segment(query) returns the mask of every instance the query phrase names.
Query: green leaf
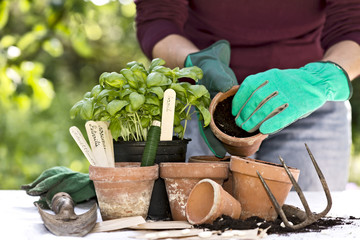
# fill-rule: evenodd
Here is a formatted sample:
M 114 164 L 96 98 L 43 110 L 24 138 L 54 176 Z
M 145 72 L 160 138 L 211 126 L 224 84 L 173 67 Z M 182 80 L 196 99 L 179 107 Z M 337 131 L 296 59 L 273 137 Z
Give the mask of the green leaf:
M 157 72 L 153 72 L 149 74 L 146 80 L 146 83 L 149 88 L 157 86 L 162 86 L 169 85 L 173 82 L 169 79 L 163 74 Z
M 136 64 L 134 65 L 129 69 L 133 72 L 133 75 L 136 79 L 138 82 L 145 83 L 146 81 L 147 76 L 147 72 L 143 65 Z
M 148 104 L 160 106 L 160 100 L 155 96 L 146 96 L 146 100 L 145 103 Z
M 114 90 L 108 89 L 103 89 L 98 95 L 96 99 L 98 101 L 102 100 L 102 98 L 109 97 L 114 97 L 118 96 L 118 92 Z
M 94 97 L 96 98 L 103 89 L 100 85 L 96 85 L 96 87 L 95 85 L 91 91 L 91 95 L 89 96 Z
M 132 62 L 128 62 L 126 65 L 127 68 L 130 69 L 135 66 L 137 66 L 145 70 L 145 68 L 143 64 L 136 61 L 130 61 Z
M 197 98 L 202 98 L 200 97 L 205 96 L 209 95 L 209 97 L 210 97 L 209 93 L 205 86 L 203 85 L 191 85 L 189 86 L 188 87 L 188 91 Z
M 145 116 L 140 120 L 141 122 L 141 126 L 144 128 L 146 128 L 150 126 L 151 120 L 150 122 L 150 117 Z
M 127 79 L 121 74 L 115 72 L 107 73 L 109 72 L 105 72 L 100 76 L 99 80 L 100 84 L 101 85 L 105 87 L 107 85 L 115 88 L 119 88 L 121 89 L 126 83 L 127 85 Z
M 180 138 L 182 138 L 184 133 L 183 134 L 184 129 L 182 125 L 180 124 L 176 126 L 174 126 L 174 132 L 178 134 Z
M 180 69 L 178 73 L 178 78 L 184 78 L 182 77 L 190 78 L 196 81 L 199 79 L 202 79 L 203 75 L 203 74 L 202 70 L 198 67 L 196 66 L 192 66 L 194 67 L 188 67 Z
M 150 110 L 149 108 L 149 112 L 151 116 L 159 116 L 161 112 L 160 107 L 161 106 L 156 106 L 154 105 Z
M 82 119 L 87 120 L 91 120 L 93 116 L 94 109 L 94 105 L 93 104 L 92 99 L 88 98 L 86 99 L 84 99 L 83 102 L 82 106 L 80 110 L 80 115 Z
M 139 85 L 138 81 L 135 78 L 132 71 L 128 69 L 123 69 L 119 72 L 126 78 L 127 82 L 130 86 L 131 87 L 135 89 L 138 89 Z
M 163 66 L 156 66 L 152 71 L 152 72 L 156 72 L 161 73 L 168 77 L 172 78 L 174 74 L 173 70 L 172 70 L 169 68 L 167 68 Z
M 136 92 L 134 92 L 130 94 L 129 98 L 132 110 L 135 111 L 137 111 L 145 102 L 145 96 Z
M 180 116 L 179 112 L 175 112 L 174 115 L 174 126 L 179 125 L 181 123 Z
M 79 101 L 73 105 L 71 109 L 70 110 L 70 118 L 73 119 L 80 113 L 80 109 L 81 109 L 84 102 L 84 100 L 81 100 Z
M 151 87 L 149 90 L 150 93 L 153 93 L 157 95 L 157 96 L 160 100 L 163 99 L 164 94 L 164 90 L 160 87 Z
M 117 118 L 112 118 L 110 122 L 109 128 L 111 132 L 112 136 L 115 141 L 117 141 L 120 135 L 121 131 L 121 123 L 119 119 Z
M 129 104 L 127 101 L 123 100 L 116 100 L 116 99 L 108 103 L 108 105 L 106 107 L 106 111 L 112 116 L 113 116 L 119 111 Z
M 203 106 L 201 106 L 197 107 L 197 108 L 201 114 L 203 118 L 204 122 L 204 127 L 208 126 L 211 120 L 211 115 L 208 109 Z
M 122 90 L 121 89 L 120 95 L 119 95 L 121 99 L 123 99 L 128 95 L 129 95 L 133 92 L 135 92 L 129 88 L 127 88 Z
M 166 63 L 163 59 L 157 58 L 156 58 L 152 60 L 149 67 L 149 73 L 151 73 L 156 66 L 166 65 L 164 64 Z
M 185 88 L 179 83 L 172 83 L 170 87 L 172 89 L 176 92 L 176 97 L 180 99 L 182 101 L 186 101 L 187 92 Z
M 86 92 L 83 97 L 84 98 L 91 98 L 91 92 Z

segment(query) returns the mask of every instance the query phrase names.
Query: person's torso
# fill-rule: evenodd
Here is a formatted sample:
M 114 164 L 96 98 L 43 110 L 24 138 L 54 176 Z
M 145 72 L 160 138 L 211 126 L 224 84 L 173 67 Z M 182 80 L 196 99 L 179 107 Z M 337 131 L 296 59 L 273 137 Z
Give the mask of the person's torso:
M 323 53 L 320 40 L 322 28 L 325 21 L 325 5 L 324 1 L 318 0 L 224 0 L 220 1 L 212 0 L 189 0 L 189 17 L 185 27 L 185 34 L 201 49 L 207 47 L 216 41 L 221 39 L 225 39 L 229 41 L 231 45 L 231 66 L 237 76 L 239 81 L 242 81 L 246 76 L 272 68 L 290 68 L 299 67 L 309 62 L 320 60 Z

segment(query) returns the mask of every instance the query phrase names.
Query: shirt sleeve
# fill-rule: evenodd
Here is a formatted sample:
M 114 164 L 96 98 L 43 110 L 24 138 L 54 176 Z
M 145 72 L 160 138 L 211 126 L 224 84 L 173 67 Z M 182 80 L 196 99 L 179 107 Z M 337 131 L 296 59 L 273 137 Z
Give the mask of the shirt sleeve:
M 322 47 L 326 50 L 333 45 L 341 41 L 346 40 L 351 40 L 356 42 L 360 44 L 360 0 L 328 0 L 326 8 L 326 20 L 323 31 L 322 36 Z
M 142 49 L 146 56 L 150 59 L 152 58 L 152 50 L 155 44 L 162 39 L 171 34 L 183 35 L 183 27 L 187 19 L 188 13 L 188 0 L 135 0 L 137 13 L 135 20 L 136 24 L 136 28 L 137 38 Z

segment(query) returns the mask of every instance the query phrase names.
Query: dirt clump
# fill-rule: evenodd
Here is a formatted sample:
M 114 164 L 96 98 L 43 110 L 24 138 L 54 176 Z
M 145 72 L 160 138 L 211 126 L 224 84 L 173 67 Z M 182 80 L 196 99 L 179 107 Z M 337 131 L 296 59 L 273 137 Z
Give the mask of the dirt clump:
M 259 228 L 264 229 L 270 228 L 267 231 L 268 234 L 285 234 L 294 233 L 315 232 L 319 232 L 323 230 L 331 228 L 338 225 L 348 225 L 353 223 L 352 219 L 353 220 L 360 220 L 354 217 L 347 218 L 335 217 L 325 217 L 320 219 L 314 223 L 301 229 L 295 230 L 291 229 L 287 227 L 281 227 L 282 220 L 279 218 L 274 221 L 267 221 L 261 218 L 257 217 L 251 217 L 245 220 L 236 219 L 232 219 L 231 217 L 223 215 L 215 220 L 212 224 L 207 224 L 195 225 L 196 228 L 200 228 L 220 231 L 231 230 L 243 230 Z M 294 217 L 292 218 L 288 218 L 294 225 L 300 223 L 300 219 Z

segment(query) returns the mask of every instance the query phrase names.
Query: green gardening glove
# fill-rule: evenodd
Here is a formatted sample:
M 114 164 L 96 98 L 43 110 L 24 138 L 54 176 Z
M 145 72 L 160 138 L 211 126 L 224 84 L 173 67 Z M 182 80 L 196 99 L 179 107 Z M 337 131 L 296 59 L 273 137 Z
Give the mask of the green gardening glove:
M 277 132 L 297 120 L 305 117 L 320 107 L 327 101 L 344 101 L 349 99 L 352 94 L 352 87 L 348 75 L 341 67 L 334 63 L 330 62 L 315 62 L 310 63 L 299 69 L 289 69 L 285 70 L 273 69 L 247 77 L 241 85 L 232 102 L 232 113 L 238 126 L 249 132 L 255 132 L 258 128 L 262 134 L 271 134 Z
M 237 85 L 237 80 L 234 73 L 229 67 L 230 59 L 230 45 L 228 41 L 224 40 L 220 40 L 204 50 L 194 53 L 188 55 L 185 61 L 185 67 L 197 66 L 201 68 L 203 72 L 203 78 L 197 83 L 205 86 L 210 93 L 212 99 L 218 92 L 225 92 L 235 85 Z M 204 126 L 203 122 L 199 121 L 199 129 L 202 137 L 209 148 L 217 157 L 222 158 L 226 155 L 226 151 L 222 144 L 214 135 L 210 128 L 211 127 L 202 127 Z
M 94 187 L 93 182 L 89 179 L 89 175 L 83 173 L 75 172 L 65 167 L 58 167 L 58 166 L 46 170 L 33 182 L 29 184 L 21 186 L 21 189 L 26 190 L 27 195 L 36 196 L 40 196 L 40 200 L 35 202 L 40 205 L 41 208 L 50 208 L 51 202 L 54 195 L 59 192 L 64 192 L 69 193 L 75 203 L 79 203 L 90 199 L 96 196 Z
M 205 86 L 210 93 L 212 98 L 219 92 L 225 92 L 233 86 L 238 84 L 236 77 L 233 71 L 229 68 L 230 58 L 230 45 L 228 41 L 224 40 L 220 40 L 215 43 L 209 47 L 205 49 L 195 53 L 189 54 L 186 59 L 184 65 L 186 67 L 196 66 L 202 69 L 203 73 L 203 77 L 198 83 Z

